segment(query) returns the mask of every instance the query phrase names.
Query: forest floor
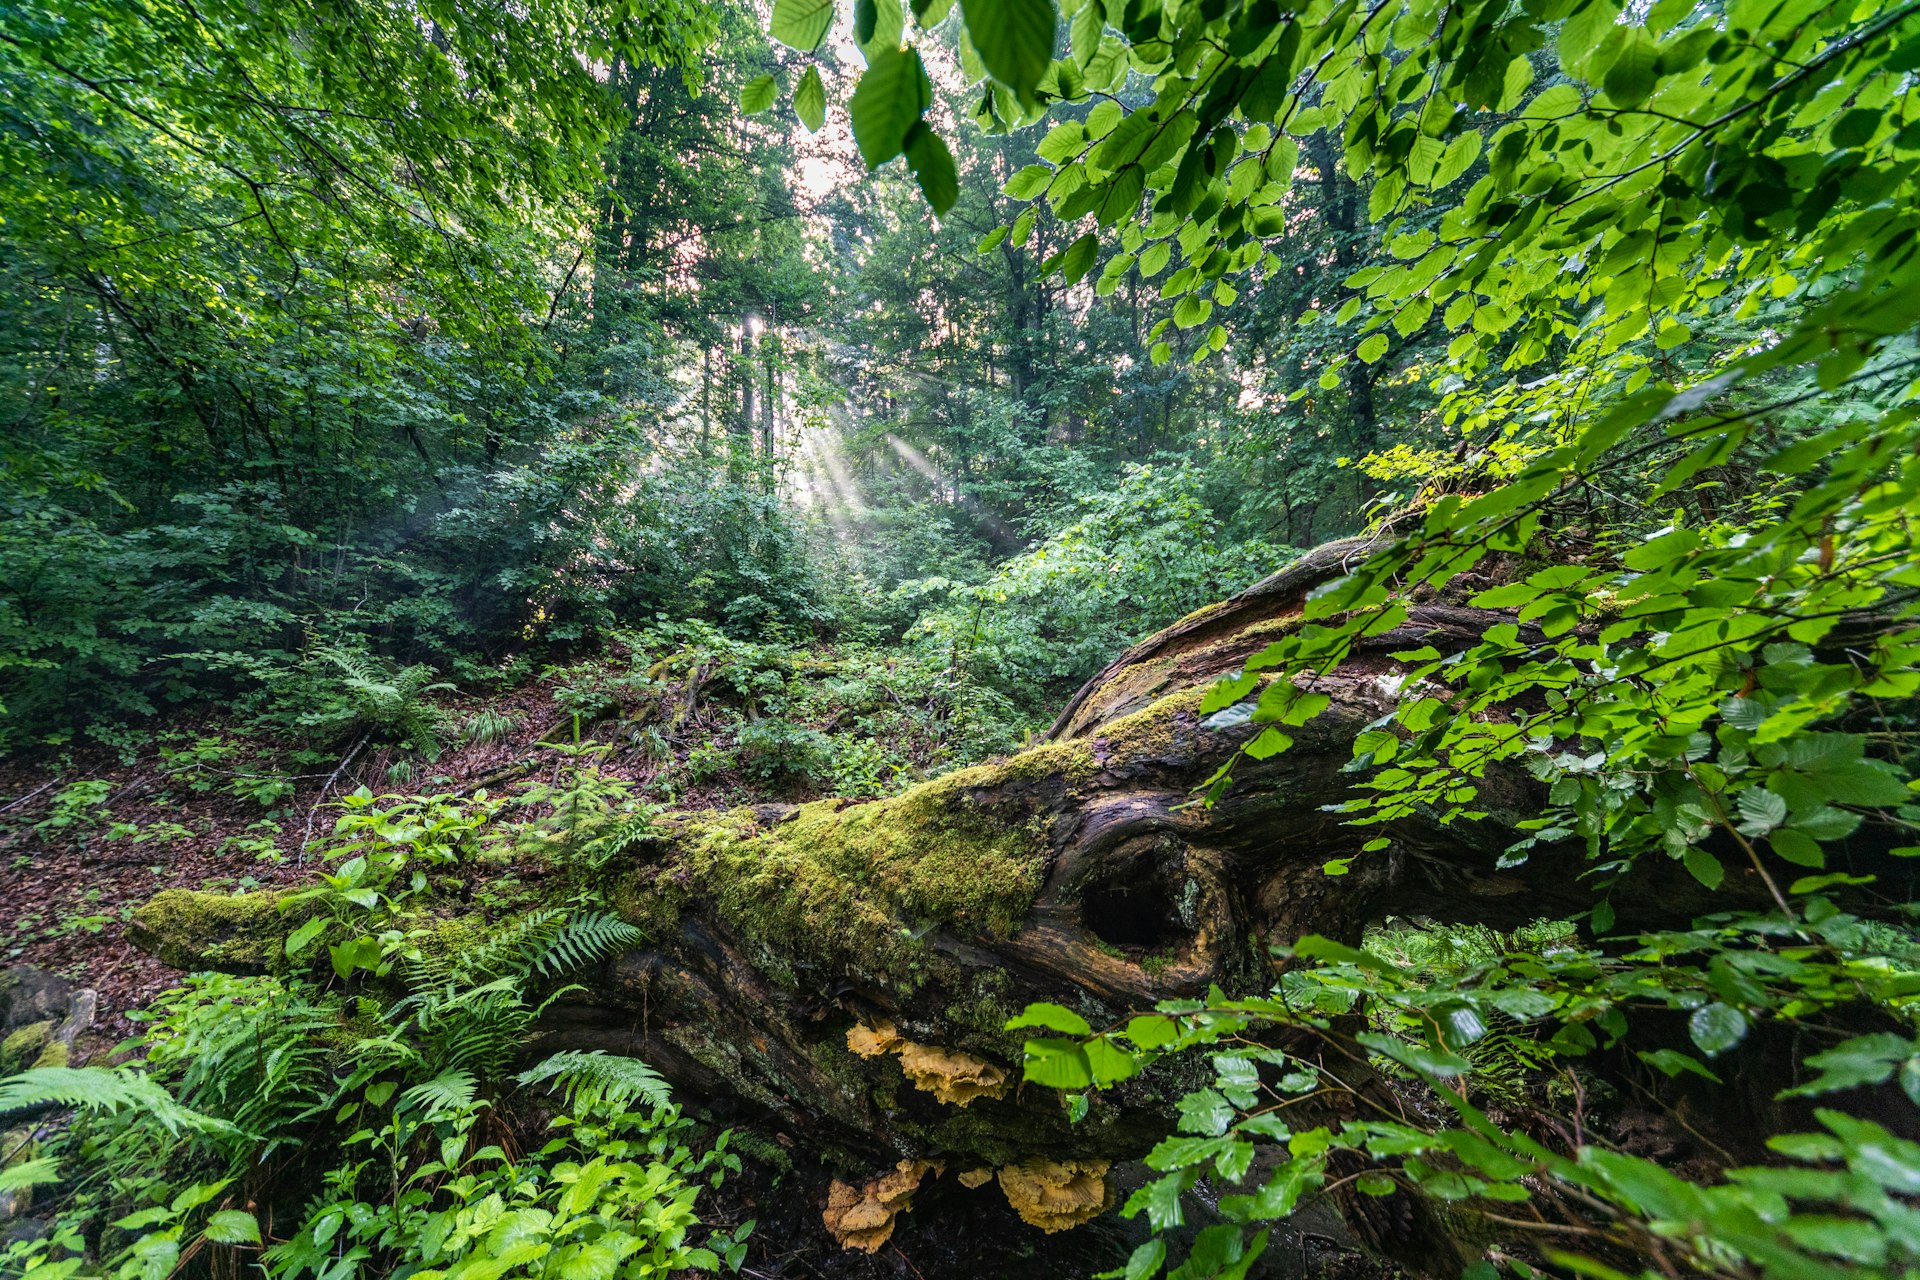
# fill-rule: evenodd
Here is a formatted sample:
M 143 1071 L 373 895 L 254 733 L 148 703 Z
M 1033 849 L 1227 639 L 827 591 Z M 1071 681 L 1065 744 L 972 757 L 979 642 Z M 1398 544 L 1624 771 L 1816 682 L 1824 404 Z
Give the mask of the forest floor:
M 686 679 L 667 691 L 633 680 L 630 667 L 617 655 L 482 697 L 443 699 L 433 711 L 453 733 L 431 760 L 362 734 L 301 772 L 290 772 L 279 745 L 216 719 L 178 719 L 155 729 L 137 753 L 118 752 L 99 746 L 0 757 L 0 899 L 11 907 L 0 919 L 0 955 L 6 964 L 29 964 L 93 988 L 100 998 L 94 1041 L 112 1042 L 136 1029 L 126 1018 L 181 975 L 130 944 L 125 925 L 138 907 L 165 889 L 244 891 L 303 882 L 323 866 L 324 843 L 344 795 L 363 785 L 377 794 L 504 792 L 563 767 L 567 755 L 546 743 L 599 739 L 611 748 L 595 762 L 604 773 L 688 809 L 719 808 L 763 798 L 806 799 L 821 789 L 806 777 L 757 782 L 735 751 L 697 760 L 698 748 L 722 739 L 744 718 L 728 688 L 715 683 L 729 669 L 723 662 L 694 663 Z M 478 740 L 458 731 L 484 712 L 493 719 L 489 734 Z M 583 691 L 597 714 L 575 717 Z M 63 803 L 77 783 L 99 790 Z M 395 782 L 396 766 L 415 776 Z
M 0 881 L 2 966 L 31 965 L 96 991 L 96 1023 L 75 1043 L 76 1063 L 110 1060 L 139 1028 L 137 1013 L 186 975 L 132 945 L 127 924 L 139 906 L 166 889 L 240 891 L 298 884 L 326 866 L 325 843 L 342 795 L 364 785 L 377 794 L 513 793 L 531 783 L 556 782 L 580 743 L 599 742 L 593 766 L 643 797 L 693 809 L 814 798 L 848 781 L 834 743 L 844 737 L 865 760 L 880 739 L 895 766 L 862 776 L 885 791 L 964 759 L 942 752 L 943 708 L 904 702 L 897 689 L 849 686 L 832 660 L 782 661 L 789 696 L 807 679 L 831 685 L 833 696 L 757 700 L 739 691 L 754 682 L 735 654 L 733 663 L 692 659 L 651 664 L 642 679 L 626 661 L 576 665 L 562 682 L 546 678 L 478 698 L 444 699 L 436 712 L 449 731 L 445 747 L 428 761 L 362 735 L 289 776 L 284 756 L 228 722 L 176 719 L 135 753 L 76 748 L 58 756 L 0 758 Z M 762 1280 L 942 1280 L 995 1275 L 1085 1276 L 1118 1265 L 1145 1236 L 1143 1224 L 1110 1214 L 1080 1230 L 1052 1237 L 1017 1221 L 1000 1196 L 970 1193 L 948 1178 L 929 1181 L 894 1239 L 873 1256 L 838 1248 L 821 1227 L 820 1208 L 833 1172 L 781 1148 L 775 1121 L 735 1117 L 725 1100 L 686 1099 L 695 1113 L 711 1104 L 710 1123 L 751 1129 L 769 1159 L 753 1159 L 707 1203 L 719 1222 L 755 1217 L 761 1224 L 742 1274 Z M 1399 1272 L 1362 1254 L 1330 1208 L 1320 1204 L 1281 1226 L 1255 1275 L 1300 1280 L 1388 1280 Z M 755 749 L 773 722 L 775 743 L 828 744 L 815 758 Z M 1115 1170 L 1122 1188 L 1147 1176 L 1138 1164 Z M 483 738 L 459 731 L 484 714 L 490 718 Z

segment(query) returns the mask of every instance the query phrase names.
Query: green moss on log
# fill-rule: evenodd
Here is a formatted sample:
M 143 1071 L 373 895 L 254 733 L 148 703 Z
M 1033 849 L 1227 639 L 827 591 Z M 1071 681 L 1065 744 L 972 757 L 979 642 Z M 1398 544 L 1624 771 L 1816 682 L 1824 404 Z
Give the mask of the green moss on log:
M 284 938 L 296 922 L 280 911 L 281 892 L 263 890 L 234 896 L 174 888 L 161 892 L 136 911 L 128 935 L 133 944 L 174 968 L 191 971 L 210 970 L 256 974 L 276 969 L 284 965 Z
M 1090 773 L 1094 763 L 1084 750 L 1050 746 L 1001 763 L 956 771 L 887 800 L 857 805 L 831 800 L 804 805 L 762 828 L 745 809 L 688 826 L 679 865 L 653 882 L 657 895 L 687 892 L 715 903 L 719 914 L 753 943 L 797 960 L 836 965 L 911 986 L 925 958 L 917 937 L 931 926 L 990 935 L 1009 935 L 1029 910 L 1044 878 L 1048 847 L 1035 820 L 1022 816 L 1020 805 L 983 806 L 975 796 L 1069 773 Z
M 66 1065 L 63 1063 L 43 1063 L 38 1061 L 50 1047 L 58 1043 L 54 1038 L 56 1023 L 50 1019 L 21 1026 L 6 1036 L 0 1043 L 0 1075 L 11 1074 L 34 1066 L 49 1065 Z
M 1091 735 L 1090 740 L 1111 766 L 1165 759 L 1175 752 L 1180 734 L 1196 731 L 1200 719 L 1199 709 L 1208 692 L 1205 686 L 1183 690 L 1160 699 L 1140 710 L 1109 723 Z

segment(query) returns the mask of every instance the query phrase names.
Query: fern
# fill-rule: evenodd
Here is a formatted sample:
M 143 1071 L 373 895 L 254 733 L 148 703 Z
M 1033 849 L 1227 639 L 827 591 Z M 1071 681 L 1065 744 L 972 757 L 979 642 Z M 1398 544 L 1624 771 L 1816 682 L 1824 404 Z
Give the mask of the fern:
M 188 1132 L 221 1137 L 244 1137 L 238 1126 L 180 1105 L 166 1089 L 140 1071 L 128 1067 L 34 1068 L 0 1081 L 0 1115 L 41 1107 L 54 1106 L 115 1114 L 129 1110 L 144 1113 L 175 1136 Z
M 641 931 L 609 914 L 595 912 L 572 916 L 558 909 L 532 913 L 483 942 L 449 957 L 421 956 L 410 969 L 410 992 L 389 1011 L 387 1021 L 408 1020 L 420 1034 L 422 1058 L 432 1070 L 464 1070 L 488 1079 L 505 1070 L 546 1006 L 578 988 L 570 986 L 553 991 L 537 1004 L 530 1003 L 526 991 L 533 978 L 553 979 L 579 969 L 641 939 Z
M 55 1183 L 60 1180 L 59 1160 L 54 1157 L 41 1157 L 12 1164 L 0 1169 L 0 1195 L 7 1195 L 13 1192 L 33 1187 Z
M 670 1104 L 670 1087 L 650 1066 L 635 1058 L 594 1051 L 559 1051 L 513 1079 L 522 1086 L 531 1086 L 551 1081 L 563 1094 L 571 1111 L 584 1112 L 604 1103 L 619 1106 L 638 1100 L 659 1108 Z
M 506 930 L 454 957 L 444 976 L 456 982 L 534 976 L 552 978 L 581 969 L 643 939 L 641 931 L 609 913 L 593 912 L 570 916 L 560 909 L 532 913 Z
M 401 1095 L 396 1109 L 404 1111 L 418 1108 L 424 1110 L 423 1123 L 436 1123 L 456 1117 L 474 1107 L 477 1090 L 477 1079 L 470 1071 L 450 1067 L 432 1079 L 409 1088 Z
M 267 1135 L 283 1133 L 293 1121 L 327 1098 L 331 1083 L 324 1035 L 338 1026 L 338 1009 L 316 1002 L 309 987 L 270 977 L 194 976 L 181 991 L 162 997 L 159 1004 L 165 1016 L 148 1043 L 148 1060 L 160 1075 L 172 1081 L 177 1070 L 176 1093 L 183 1105 L 224 1116 L 248 1132 Z M 290 1138 L 270 1139 L 268 1151 Z
M 438 753 L 442 722 L 442 714 L 426 700 L 430 693 L 451 690 L 453 685 L 433 681 L 433 670 L 417 663 L 394 672 L 385 671 L 377 661 L 364 652 L 338 644 L 316 645 L 312 656 L 336 669 L 341 680 L 336 697 L 342 707 L 308 718 L 315 723 L 330 723 L 335 727 L 349 726 L 387 738 L 407 741 L 429 757 Z
M 534 962 L 535 968 L 542 976 L 553 977 L 583 969 L 622 949 L 636 945 L 644 936 L 639 929 L 608 913 L 592 912 L 570 917 Z
M 658 834 L 657 815 L 665 809 L 663 805 L 645 804 L 632 809 L 610 813 L 597 824 L 587 839 L 581 842 L 579 856 L 588 866 L 596 868 L 644 844 Z
M 566 924 L 566 913 L 558 908 L 530 913 L 481 942 L 439 962 L 438 967 L 444 971 L 444 980 L 455 983 L 481 982 L 508 976 L 525 978 L 531 974 L 535 963 Z

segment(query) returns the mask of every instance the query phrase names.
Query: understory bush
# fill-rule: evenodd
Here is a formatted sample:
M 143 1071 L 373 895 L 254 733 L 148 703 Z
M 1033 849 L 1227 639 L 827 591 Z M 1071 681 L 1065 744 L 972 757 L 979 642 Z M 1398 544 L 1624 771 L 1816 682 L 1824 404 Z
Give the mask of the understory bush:
M 602 431 L 553 445 L 535 461 L 447 477 L 440 501 L 416 512 L 362 522 L 295 513 L 278 488 L 258 481 L 173 496 L 166 520 L 63 502 L 46 493 L 10 491 L 0 471 L 0 749 L 102 733 L 162 710 L 238 694 L 251 715 L 274 731 L 332 740 L 367 730 L 426 749 L 439 730 L 414 718 L 418 694 L 456 668 L 470 677 L 524 649 L 561 653 L 598 642 L 618 627 L 663 611 L 716 618 L 745 635 L 771 627 L 805 628 L 822 618 L 812 563 L 789 512 L 750 477 L 715 474 L 700 457 L 663 453 L 638 429 Z
M 1131 466 L 1115 486 L 1082 498 L 1071 520 L 1025 551 L 1004 562 L 978 585 L 926 581 L 901 588 L 925 597 L 937 590 L 942 598 L 922 615 L 909 633 L 910 643 L 1027 706 L 1039 706 L 1088 677 L 1133 641 L 1272 572 L 1297 552 L 1258 540 L 1235 542 L 1224 537 L 1220 520 L 1203 498 L 1205 477 L 1201 468 L 1178 463 Z

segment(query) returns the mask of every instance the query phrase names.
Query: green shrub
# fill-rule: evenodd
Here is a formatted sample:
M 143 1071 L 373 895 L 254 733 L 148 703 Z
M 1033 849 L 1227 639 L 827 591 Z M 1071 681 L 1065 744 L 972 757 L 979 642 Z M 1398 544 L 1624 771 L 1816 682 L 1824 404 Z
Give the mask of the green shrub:
M 1071 520 L 1025 551 L 1003 563 L 980 585 L 922 584 L 909 588 L 921 592 L 937 585 L 944 599 L 921 616 L 908 637 L 929 661 L 938 659 L 1028 706 L 1038 706 L 1087 678 L 1133 641 L 1268 574 L 1294 554 L 1291 549 L 1260 542 L 1225 543 L 1219 520 L 1203 499 L 1204 472 L 1192 465 L 1131 466 L 1117 487 L 1082 498 Z

